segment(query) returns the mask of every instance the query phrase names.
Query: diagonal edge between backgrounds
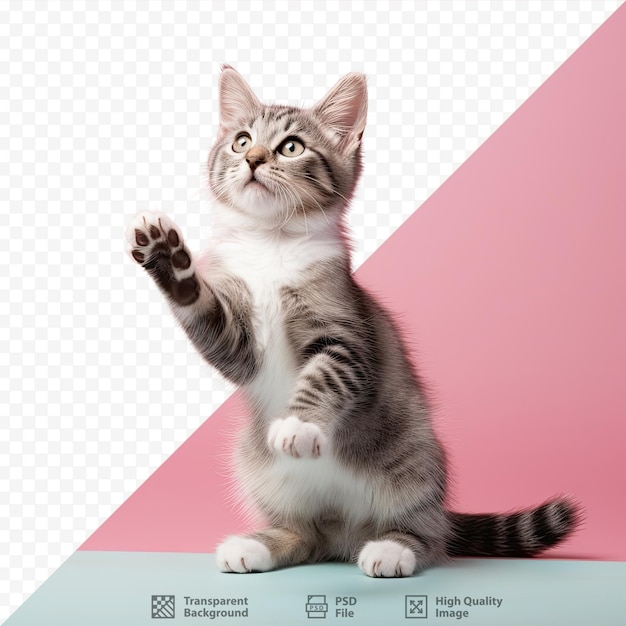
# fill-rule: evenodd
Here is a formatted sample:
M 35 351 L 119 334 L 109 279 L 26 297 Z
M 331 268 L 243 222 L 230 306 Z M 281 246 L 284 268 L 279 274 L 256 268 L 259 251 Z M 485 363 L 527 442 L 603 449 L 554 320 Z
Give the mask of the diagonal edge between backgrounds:
M 472 206 L 470 194 L 483 194 L 491 172 L 503 172 L 494 159 L 502 160 L 502 153 L 487 157 L 498 152 L 512 134 L 520 153 L 507 155 L 512 168 L 529 169 L 543 161 L 545 155 L 537 154 L 534 165 L 528 155 L 542 148 L 557 129 L 553 117 L 541 118 L 544 107 L 576 105 L 582 114 L 597 115 L 592 101 L 580 104 L 585 95 L 573 76 L 579 72 L 599 89 L 611 85 L 610 67 L 613 53 L 625 47 L 616 41 L 617 33 L 625 34 L 626 9 L 623 5 L 518 108 L 368 260 L 357 270 L 357 277 L 403 317 L 412 316 L 419 320 L 421 360 L 426 364 L 428 376 L 436 381 L 445 405 L 464 408 L 464 418 L 492 429 L 494 424 L 483 424 L 467 375 L 464 379 L 449 364 L 458 359 L 450 349 L 460 350 L 465 340 L 461 333 L 449 342 L 453 329 L 462 328 L 476 288 L 490 269 L 480 257 L 488 250 L 490 263 L 508 259 L 503 267 L 516 269 L 510 254 L 516 236 L 533 235 L 527 219 L 534 219 L 552 234 L 561 224 L 545 223 L 543 214 L 515 212 L 515 198 L 482 195 L 485 206 Z M 248 526 L 244 518 L 226 502 L 229 488 L 223 458 L 230 436 L 229 419 L 243 411 L 238 396 L 228 400 L 163 463 L 83 544 L 79 550 L 211 551 L 224 534 L 243 530 Z M 403 296 L 408 278 L 415 285 L 428 285 L 451 295 L 448 301 L 416 302 Z M 561 174 L 550 169 L 545 178 L 537 179 L 536 193 L 557 193 Z M 480 502 L 485 494 L 474 490 L 465 479 L 456 485 L 460 502 Z M 455 439 L 466 431 L 449 429 L 453 462 L 461 467 L 468 462 Z M 517 276 L 537 296 L 550 303 L 551 293 L 539 291 L 541 286 L 520 267 Z M 489 329 L 499 328 L 502 317 L 476 321 L 481 330 L 473 333 L 487 342 Z M 466 245 L 475 234 L 478 225 L 492 238 L 481 240 L 482 249 Z M 518 197 L 533 191 L 522 187 L 513 175 L 507 182 Z M 572 162 L 572 176 L 580 177 L 589 166 L 588 162 Z M 533 128 L 543 133 L 522 135 L 514 127 L 524 125 L 529 118 Z M 489 274 L 490 286 L 508 283 L 506 276 Z M 456 271 L 463 266 L 468 287 L 459 286 Z M 499 373 L 496 363 L 481 362 L 493 378 Z M 559 242 L 540 238 L 532 244 L 547 248 Z M 505 302 L 495 303 L 500 315 L 512 315 Z M 538 497 L 518 484 L 515 495 Z M 474 452 L 480 451 L 481 442 L 465 438 Z M 470 195 L 460 198 L 454 194 L 454 188 L 461 186 Z M 563 409 L 547 388 L 544 392 L 557 409 Z M 466 303 L 465 311 L 454 311 L 454 301 Z M 613 394 L 610 376 L 600 384 Z M 541 481 L 540 475 L 529 477 L 531 488 Z M 462 476 L 477 479 L 476 471 L 471 468 Z M 462 258 L 449 253 L 451 249 L 464 250 Z M 511 380 L 500 381 L 512 394 Z M 519 297 L 518 292 L 507 292 L 509 301 Z M 489 203 L 499 202 L 503 209 L 496 211 Z M 557 276 L 549 283 L 552 289 L 562 277 Z M 575 150 L 576 142 L 566 144 L 568 150 Z M 436 284 L 428 273 L 437 272 Z M 592 317 L 598 313 L 590 309 L 585 313 Z M 588 236 L 602 236 L 591 229 Z M 541 202 L 532 192 L 528 198 Z M 534 329 L 544 330 L 538 320 Z M 493 293 L 483 288 L 482 296 Z M 581 221 L 580 227 L 594 227 Z M 506 468 L 506 458 L 499 459 Z

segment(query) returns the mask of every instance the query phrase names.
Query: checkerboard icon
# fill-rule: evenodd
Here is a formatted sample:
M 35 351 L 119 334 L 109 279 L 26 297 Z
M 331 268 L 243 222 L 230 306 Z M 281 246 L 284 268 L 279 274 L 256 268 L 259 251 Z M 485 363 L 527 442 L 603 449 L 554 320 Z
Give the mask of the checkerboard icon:
M 154 619 L 164 618 L 166 619 L 175 617 L 175 596 L 171 595 L 152 595 L 152 604 L 151 617 Z

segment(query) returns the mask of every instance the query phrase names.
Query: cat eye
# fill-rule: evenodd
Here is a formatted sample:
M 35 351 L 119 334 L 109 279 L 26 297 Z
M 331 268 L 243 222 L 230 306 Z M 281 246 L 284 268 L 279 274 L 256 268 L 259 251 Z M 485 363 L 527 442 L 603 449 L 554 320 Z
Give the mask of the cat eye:
M 289 157 L 293 157 L 301 155 L 304 151 L 305 148 L 302 142 L 294 138 L 290 138 L 286 140 L 279 146 L 278 151 L 281 155 Z
M 252 140 L 249 134 L 245 133 L 240 133 L 237 137 L 232 145 L 233 152 L 240 153 L 245 152 L 250 149 L 252 144 Z

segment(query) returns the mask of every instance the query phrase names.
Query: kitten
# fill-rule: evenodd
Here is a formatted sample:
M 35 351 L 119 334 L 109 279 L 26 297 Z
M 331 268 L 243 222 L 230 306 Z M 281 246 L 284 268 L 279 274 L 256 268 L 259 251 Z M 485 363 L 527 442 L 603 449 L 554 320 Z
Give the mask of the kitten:
M 365 574 L 376 577 L 404 577 L 456 555 L 530 557 L 561 541 L 576 527 L 579 517 L 575 504 L 565 499 L 555 499 L 536 508 L 505 515 L 452 513 L 445 508 L 447 475 L 444 452 L 433 431 L 427 400 L 391 316 L 356 283 L 350 271 L 350 256 L 344 233 L 344 216 L 361 171 L 361 138 L 366 124 L 367 96 L 364 75 L 347 75 L 316 105 L 308 109 L 262 104 L 235 70 L 225 65 L 220 78 L 220 122 L 218 136 L 208 161 L 210 187 L 215 200 L 215 241 L 199 262 L 193 258 L 178 227 L 162 213 L 140 213 L 129 226 L 126 240 L 132 257 L 148 271 L 168 300 L 175 315 L 202 357 L 244 390 L 252 417 L 239 436 L 235 457 L 236 476 L 246 496 L 269 522 L 266 529 L 249 535 L 228 537 L 217 549 L 218 568 L 226 572 L 265 571 L 294 564 L 332 560 L 356 562 Z

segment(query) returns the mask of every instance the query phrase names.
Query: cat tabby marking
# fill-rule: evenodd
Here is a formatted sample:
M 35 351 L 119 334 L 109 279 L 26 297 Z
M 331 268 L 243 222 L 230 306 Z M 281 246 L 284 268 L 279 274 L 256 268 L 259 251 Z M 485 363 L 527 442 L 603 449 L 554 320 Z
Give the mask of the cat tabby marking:
M 507 514 L 461 514 L 446 508 L 448 476 L 444 451 L 432 427 L 430 406 L 393 318 L 352 276 L 344 217 L 361 172 L 361 142 L 367 115 L 366 79 L 361 74 L 348 74 L 313 108 L 262 104 L 236 70 L 225 66 L 220 77 L 220 120 L 217 137 L 208 159 L 209 181 L 213 197 L 214 237 L 203 254 L 195 257 L 186 246 L 181 230 L 162 213 L 140 213 L 129 225 L 126 236 L 129 256 L 146 270 L 166 297 L 176 318 L 203 358 L 244 391 L 251 417 L 239 434 L 232 466 L 243 496 L 268 521 L 263 531 L 227 538 L 217 549 L 216 560 L 221 571 L 243 573 L 329 560 L 351 561 L 370 577 L 405 577 L 454 556 L 530 557 L 560 542 L 574 530 L 581 519 L 577 506 L 568 498 L 556 498 L 538 507 Z

